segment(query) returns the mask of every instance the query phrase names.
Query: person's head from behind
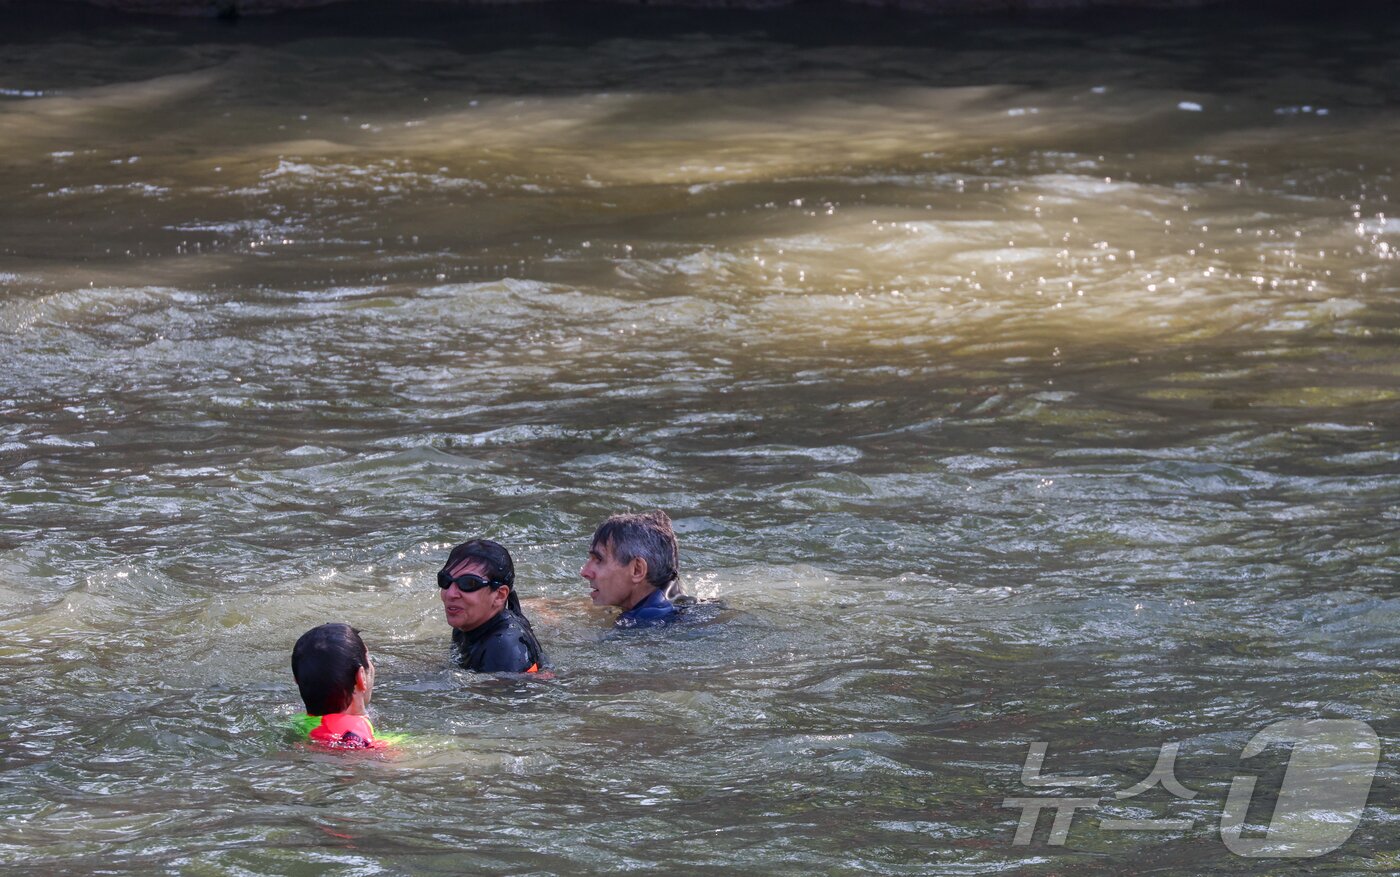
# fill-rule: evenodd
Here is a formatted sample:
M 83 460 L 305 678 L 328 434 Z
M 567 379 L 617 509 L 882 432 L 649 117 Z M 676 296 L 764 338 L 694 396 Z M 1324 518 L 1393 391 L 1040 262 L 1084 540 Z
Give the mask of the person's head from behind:
M 374 677 L 374 668 L 359 632 L 346 623 L 327 623 L 307 631 L 296 641 L 291 658 L 292 672 L 308 714 L 313 716 L 345 713 L 364 714 L 364 708 L 371 700 Z
M 518 599 L 513 591 L 515 573 L 512 559 L 505 547 L 491 540 L 475 539 L 455 546 L 437 576 L 444 612 L 449 625 L 464 632 L 473 630 L 490 620 L 506 608 L 523 617 Z
M 613 515 L 598 527 L 594 533 L 587 561 L 579 573 L 592 585 L 590 596 L 595 605 L 609 605 L 629 609 L 656 589 L 668 587 L 678 580 L 678 547 L 670 519 L 664 511 L 654 510 L 646 513 Z

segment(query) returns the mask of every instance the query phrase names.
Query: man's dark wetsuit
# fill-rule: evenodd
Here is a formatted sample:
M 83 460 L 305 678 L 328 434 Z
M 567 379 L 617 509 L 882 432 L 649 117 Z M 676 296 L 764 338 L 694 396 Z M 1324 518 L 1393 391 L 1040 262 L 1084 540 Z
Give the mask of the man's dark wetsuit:
M 631 609 L 621 613 L 615 622 L 615 626 L 622 628 L 641 628 L 665 625 L 675 620 L 680 615 L 680 609 L 668 599 L 667 588 L 657 588 L 650 594 Z
M 490 673 L 494 672 L 523 673 L 537 671 L 543 662 L 543 653 L 534 635 L 527 625 L 508 608 L 503 608 L 496 616 L 470 631 L 453 630 L 453 643 L 457 650 L 459 665 L 467 670 Z

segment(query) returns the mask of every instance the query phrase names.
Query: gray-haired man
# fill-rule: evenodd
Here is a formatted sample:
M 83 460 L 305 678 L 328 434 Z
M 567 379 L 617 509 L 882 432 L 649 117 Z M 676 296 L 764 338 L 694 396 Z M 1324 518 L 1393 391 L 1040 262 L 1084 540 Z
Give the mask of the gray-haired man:
M 623 610 L 615 623 L 620 627 L 642 627 L 663 625 L 675 620 L 680 611 L 669 599 L 670 588 L 678 586 L 678 547 L 670 519 L 664 511 L 654 510 L 648 513 L 613 515 L 598 527 L 593 537 L 587 560 L 580 573 L 592 586 L 591 597 L 595 605 L 617 606 Z

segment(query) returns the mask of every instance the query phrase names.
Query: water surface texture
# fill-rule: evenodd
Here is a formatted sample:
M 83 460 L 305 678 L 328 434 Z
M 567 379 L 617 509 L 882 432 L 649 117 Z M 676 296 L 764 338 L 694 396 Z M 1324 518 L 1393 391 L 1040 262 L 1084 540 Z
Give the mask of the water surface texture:
M 260 875 L 509 873 L 1027 874 L 1393 873 L 1397 860 L 1400 633 L 1400 283 L 1395 144 L 1400 141 L 1400 26 L 1392 16 L 1341 20 L 1234 16 L 941 19 L 607 10 L 569 14 L 531 9 L 424 14 L 405 23 L 313 16 L 232 25 L 112 18 L 87 28 L 18 14 L 0 42 L 0 862 L 17 873 Z M 1369 804 L 1351 841 L 1319 860 L 1239 858 L 1221 842 L 1218 823 L 1233 776 L 1261 777 L 1247 835 L 1267 826 L 1287 750 L 1241 758 L 1252 734 L 1276 721 L 1321 718 L 1369 722 L 1383 745 Z M 556 669 L 553 681 L 475 678 L 452 669 L 433 575 L 452 543 L 494 537 L 516 552 L 520 593 Z M 723 606 L 676 630 L 618 636 L 577 575 L 593 527 L 610 512 L 660 506 L 676 517 L 685 586 Z M 375 723 L 413 736 L 391 756 L 360 758 L 298 748 L 283 729 L 299 705 L 287 661 L 297 635 L 328 619 L 355 623 L 378 658 Z M 1023 846 L 1007 798 L 1048 794 L 1099 798 L 1052 844 L 1049 813 Z M 1160 787 L 1120 800 L 1170 742 L 1189 800 Z M 1086 788 L 1026 788 L 1021 769 L 1033 742 L 1048 743 L 1044 774 L 1098 777 Z M 1189 823 L 1176 830 L 1108 830 L 1105 819 L 1164 818 Z

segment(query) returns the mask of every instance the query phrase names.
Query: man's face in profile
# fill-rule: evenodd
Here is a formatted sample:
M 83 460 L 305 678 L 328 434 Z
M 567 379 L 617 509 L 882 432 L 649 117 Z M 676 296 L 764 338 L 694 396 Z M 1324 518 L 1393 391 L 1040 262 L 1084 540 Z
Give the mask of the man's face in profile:
M 619 563 L 609 543 L 595 543 L 590 549 L 587 561 L 581 570 L 581 575 L 588 580 L 592 588 L 590 595 L 595 606 L 626 606 L 630 601 L 633 588 L 631 565 Z

